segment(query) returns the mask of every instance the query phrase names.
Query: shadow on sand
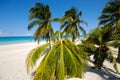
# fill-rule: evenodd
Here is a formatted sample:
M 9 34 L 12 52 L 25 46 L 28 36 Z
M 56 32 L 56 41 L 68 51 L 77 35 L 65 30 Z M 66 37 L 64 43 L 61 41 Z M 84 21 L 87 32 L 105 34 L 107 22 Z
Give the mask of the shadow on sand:
M 90 72 L 98 74 L 100 76 L 105 80 L 120 80 L 120 74 L 117 74 L 112 70 L 108 68 L 104 67 L 100 70 L 99 69 L 95 69 L 91 67 L 90 66 L 86 72 Z

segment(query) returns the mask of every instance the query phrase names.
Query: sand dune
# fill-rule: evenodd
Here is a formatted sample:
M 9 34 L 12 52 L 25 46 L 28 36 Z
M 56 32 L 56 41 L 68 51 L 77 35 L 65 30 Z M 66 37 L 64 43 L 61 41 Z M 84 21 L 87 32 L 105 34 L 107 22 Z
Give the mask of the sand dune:
M 26 57 L 30 50 L 31 50 L 35 47 L 38 46 L 37 43 L 23 43 L 19 44 L 15 44 L 5 45 L 0 45 L 0 80 L 30 80 L 30 75 L 27 75 L 26 69 L 25 62 Z M 102 70 L 103 71 L 97 70 L 93 70 L 95 69 L 89 68 L 84 74 L 84 75 L 83 79 L 73 78 L 68 80 L 120 80 L 120 75 L 118 75 L 114 74 L 112 66 L 113 65 L 107 62 L 103 63 L 106 64 L 103 66 L 107 66 L 109 67 Z M 119 66 L 119 72 L 120 70 L 120 64 Z M 40 44 L 42 44 L 41 42 Z

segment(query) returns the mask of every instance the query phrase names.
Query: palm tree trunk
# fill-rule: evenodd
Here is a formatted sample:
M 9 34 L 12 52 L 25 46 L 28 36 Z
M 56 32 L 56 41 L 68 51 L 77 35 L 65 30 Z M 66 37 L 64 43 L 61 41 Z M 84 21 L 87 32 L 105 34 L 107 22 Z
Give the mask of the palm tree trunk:
M 51 50 L 51 46 L 52 46 L 50 38 L 49 39 L 50 46 L 49 46 Z
M 75 41 L 75 37 L 73 33 L 72 38 L 72 42 L 74 42 Z
M 72 37 L 72 42 L 74 42 L 74 39 Z
M 119 64 L 120 62 L 120 47 L 118 47 L 118 54 L 117 59 L 116 59 Z
M 48 40 L 50 44 L 49 48 L 50 46 L 50 50 L 52 46 L 50 36 L 51 38 L 50 33 L 49 31 L 49 35 L 48 33 L 49 36 Z
M 102 45 L 95 51 L 97 52 L 94 56 L 95 61 L 94 62 L 95 68 L 101 69 L 102 66 L 103 68 L 103 63 L 105 59 L 106 59 L 108 55 L 107 54 L 108 49 L 107 46 L 103 45 Z

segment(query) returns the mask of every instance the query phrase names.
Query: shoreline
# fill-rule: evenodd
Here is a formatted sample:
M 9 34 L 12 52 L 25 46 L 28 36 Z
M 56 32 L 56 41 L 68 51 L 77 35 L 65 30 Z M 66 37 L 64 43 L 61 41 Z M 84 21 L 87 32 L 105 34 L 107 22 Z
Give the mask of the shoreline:
M 40 45 L 46 43 L 46 41 L 42 41 L 38 44 L 37 42 L 33 41 L 27 42 L 29 41 L 25 42 L 17 42 L 19 43 L 15 42 L 11 43 L 7 43 L 3 44 L 5 43 L 1 44 L 0 45 L 0 46 L 13 45 L 20 45 L 29 44 L 33 44 Z

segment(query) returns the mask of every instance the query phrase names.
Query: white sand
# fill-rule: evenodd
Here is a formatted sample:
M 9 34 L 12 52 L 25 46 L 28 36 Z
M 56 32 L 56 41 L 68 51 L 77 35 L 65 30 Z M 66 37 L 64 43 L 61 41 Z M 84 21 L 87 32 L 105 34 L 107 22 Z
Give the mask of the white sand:
M 39 44 L 35 43 L 22 43 L 20 44 L 16 44 L 4 45 L 0 45 L 0 80 L 29 80 L 29 76 L 27 75 L 25 63 L 26 57 L 27 55 L 30 51 L 31 50 Z
M 31 50 L 35 47 L 38 46 L 37 43 L 20 43 L 22 44 L 18 44 L 4 45 L 0 45 L 0 80 L 30 80 L 29 77 L 30 79 L 29 75 L 27 75 L 25 63 L 26 57 L 30 50 Z M 97 70 L 95 70 L 90 68 L 90 69 L 87 70 L 84 74 L 84 78 L 82 79 L 75 78 L 71 79 L 68 80 L 120 80 L 120 75 L 115 75 L 112 71 L 105 69 L 107 70 L 101 70 L 103 71 Z M 105 65 L 109 66 L 109 68 L 113 70 L 112 66 L 113 65 L 107 62 L 105 62 Z M 120 64 L 119 66 L 119 72 L 120 70 Z M 40 44 L 42 44 L 41 42 Z

